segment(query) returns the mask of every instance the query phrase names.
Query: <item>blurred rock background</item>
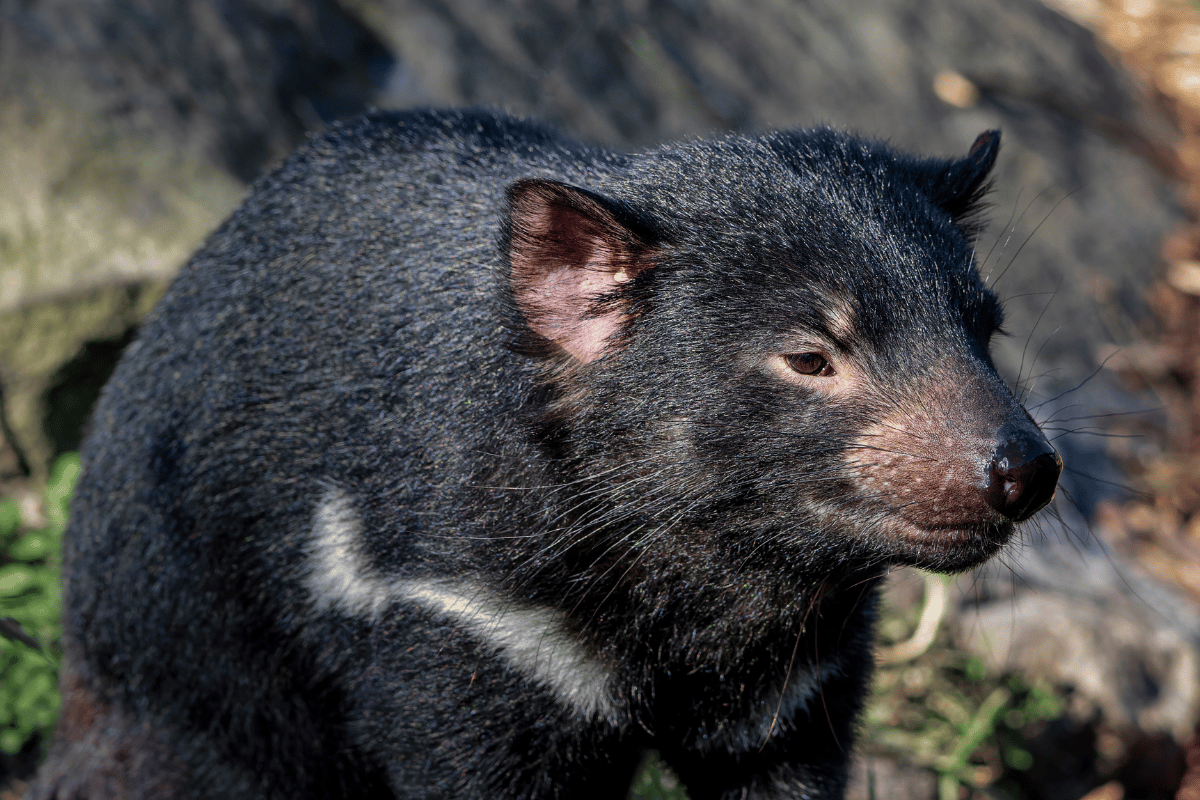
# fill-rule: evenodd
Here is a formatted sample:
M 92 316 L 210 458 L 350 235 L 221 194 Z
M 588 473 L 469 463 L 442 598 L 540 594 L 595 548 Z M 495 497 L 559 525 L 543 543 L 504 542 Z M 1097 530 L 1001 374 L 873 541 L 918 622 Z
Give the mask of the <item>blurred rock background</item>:
M 0 0 L 0 493 L 21 499 L 31 525 L 38 521 L 37 490 L 54 455 L 77 447 L 88 410 L 140 319 L 190 253 L 259 177 L 309 132 L 371 106 L 484 104 L 544 118 L 586 142 L 635 149 L 672 137 L 829 123 L 931 155 L 963 155 L 979 131 L 999 126 L 1005 133 L 989 229 L 979 241 L 979 263 L 1005 304 L 1011 337 L 996 342 L 996 361 L 1062 450 L 1068 469 L 1054 511 L 998 564 L 947 589 L 939 642 L 952 640 L 998 675 L 1012 671 L 1055 687 L 1069 699 L 1066 716 L 1045 728 L 1033 768 L 977 759 L 960 792 L 1033 798 L 1200 798 L 1200 612 L 1200 234 L 1200 13 L 1194 3 L 1147 0 L 666 0 Z M 895 749 L 867 740 L 857 797 L 934 797 L 948 761 L 895 758 Z M 889 596 L 899 615 L 931 609 L 925 578 L 900 572 Z M 920 655 L 901 655 L 884 668 L 918 697 Z

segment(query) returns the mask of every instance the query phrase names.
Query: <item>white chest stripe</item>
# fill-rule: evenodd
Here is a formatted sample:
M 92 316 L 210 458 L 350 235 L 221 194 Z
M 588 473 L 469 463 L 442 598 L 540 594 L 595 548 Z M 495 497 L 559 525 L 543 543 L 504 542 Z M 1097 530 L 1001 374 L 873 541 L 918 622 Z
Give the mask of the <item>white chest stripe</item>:
M 466 581 L 395 579 L 381 575 L 367 562 L 360 549 L 361 522 L 348 495 L 334 490 L 322 501 L 315 514 L 307 580 L 315 611 L 332 611 L 376 621 L 393 602 L 410 602 L 459 626 L 502 658 L 513 669 L 552 692 L 559 701 L 589 719 L 614 714 L 610 672 L 571 635 L 562 612 L 555 609 L 514 604 Z
M 588 718 L 611 716 L 614 711 L 610 689 L 611 677 L 607 668 L 587 652 L 581 644 L 570 635 L 561 612 L 553 609 L 515 605 L 463 585 L 453 586 L 427 581 L 407 581 L 399 588 L 404 597 L 430 611 L 442 614 L 465 628 L 476 638 L 497 652 L 512 667 L 530 679 L 550 689 L 561 702 Z

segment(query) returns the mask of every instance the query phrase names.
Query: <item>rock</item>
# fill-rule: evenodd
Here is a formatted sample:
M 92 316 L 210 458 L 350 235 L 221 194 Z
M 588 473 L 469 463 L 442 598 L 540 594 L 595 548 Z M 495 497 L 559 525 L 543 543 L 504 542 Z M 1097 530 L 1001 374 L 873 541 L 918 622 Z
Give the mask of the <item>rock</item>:
M 305 129 L 364 109 L 375 87 L 372 78 L 387 71 L 392 59 L 371 33 L 332 0 L 159 0 L 136 4 L 111 0 L 0 0 L 0 175 L 0 314 L 0 385 L 8 437 L 17 461 L 42 478 L 55 448 L 42 427 L 51 377 L 91 339 L 120 340 L 138 317 L 128 315 L 118 299 L 128 287 L 151 293 L 173 274 L 205 235 L 240 201 L 246 184 L 298 143 Z M 114 317 L 100 321 L 95 314 L 95 297 L 112 291 Z M 61 310 L 75 301 L 90 309 L 79 313 L 35 310 L 43 306 Z M 39 327 L 31 321 L 56 317 L 63 324 Z
M 1088 719 L 1096 710 L 1118 727 L 1169 732 L 1183 742 L 1191 735 L 1200 707 L 1200 663 L 1192 643 L 1154 617 L 1153 612 L 1112 598 L 1106 604 L 1057 595 L 1026 592 L 1006 602 L 991 603 L 961 615 L 957 643 L 966 651 L 980 655 L 998 672 L 1014 672 L 1049 679 L 1053 684 L 1071 687 L 1084 706 L 1074 709 L 1075 716 Z
M 1192 737 L 1200 711 L 1200 618 L 1194 605 L 1177 590 L 1153 581 L 1137 569 L 1097 546 L 1087 550 L 1057 538 L 1031 542 L 1006 565 L 994 565 L 963 582 L 960 608 L 952 623 L 957 646 L 984 659 L 997 672 L 1017 672 L 1071 689 L 1076 700 L 1070 711 L 1075 719 L 1090 720 L 1097 714 L 1117 730 L 1171 734 L 1180 745 Z

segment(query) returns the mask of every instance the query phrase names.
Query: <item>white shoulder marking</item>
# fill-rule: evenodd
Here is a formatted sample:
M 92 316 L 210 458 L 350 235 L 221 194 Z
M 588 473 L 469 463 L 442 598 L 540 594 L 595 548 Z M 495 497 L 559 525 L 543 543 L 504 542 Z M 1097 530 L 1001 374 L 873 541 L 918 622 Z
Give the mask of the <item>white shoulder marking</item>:
M 393 591 L 386 580 L 371 569 L 360 549 L 361 521 L 349 497 L 341 491 L 331 490 L 316 509 L 310 547 L 307 581 L 314 608 L 318 611 L 334 610 L 375 621 L 392 600 Z
M 386 578 L 370 565 L 360 549 L 361 521 L 348 495 L 332 490 L 319 505 L 314 517 L 307 581 L 315 611 L 331 610 L 375 621 L 394 602 L 410 602 L 465 629 L 470 635 L 490 648 L 505 662 L 528 679 L 550 690 L 560 702 L 590 719 L 615 715 L 611 672 L 571 634 L 564 613 L 554 608 L 516 604 L 466 581 Z

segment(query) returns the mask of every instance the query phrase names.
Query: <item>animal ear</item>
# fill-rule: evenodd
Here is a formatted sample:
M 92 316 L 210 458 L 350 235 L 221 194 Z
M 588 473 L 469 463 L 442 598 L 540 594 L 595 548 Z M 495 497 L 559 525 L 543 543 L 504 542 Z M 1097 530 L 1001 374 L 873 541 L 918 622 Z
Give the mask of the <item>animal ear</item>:
M 975 141 L 966 157 L 958 161 L 940 162 L 935 169 L 929 192 L 934 203 L 950 214 L 955 223 L 974 233 L 976 228 L 971 223 L 971 218 L 979 209 L 980 202 L 990 187 L 987 178 L 994 165 L 1000 147 L 1000 130 L 983 132 Z
M 531 179 L 516 182 L 507 189 L 508 213 L 506 242 L 511 269 L 511 288 L 515 301 L 531 329 L 585 363 L 600 357 L 626 315 L 617 300 L 616 290 L 652 264 L 650 242 L 628 212 L 609 200 L 585 190 L 550 180 Z

